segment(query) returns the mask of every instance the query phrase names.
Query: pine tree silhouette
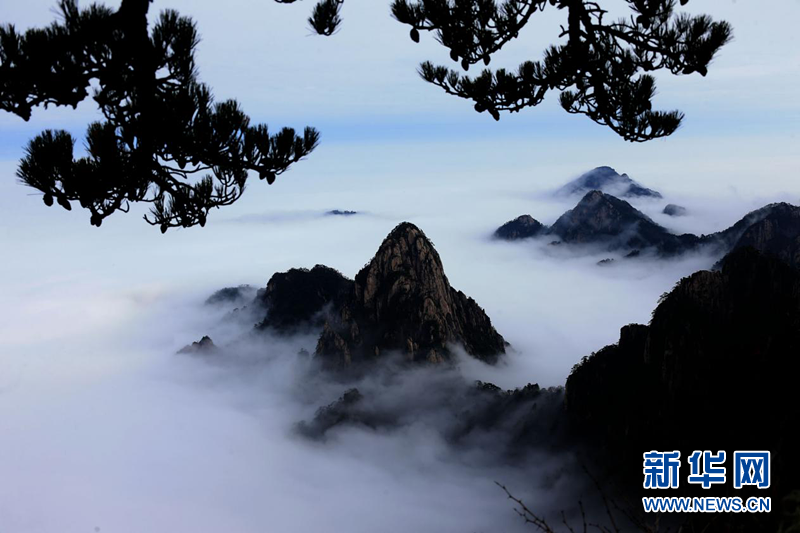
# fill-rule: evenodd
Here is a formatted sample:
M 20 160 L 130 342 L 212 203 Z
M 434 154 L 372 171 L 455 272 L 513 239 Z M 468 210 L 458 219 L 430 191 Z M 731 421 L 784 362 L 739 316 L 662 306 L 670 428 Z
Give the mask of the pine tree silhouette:
M 523 62 L 516 71 L 483 69 L 479 75 L 471 77 L 453 69 L 424 62 L 418 70 L 421 77 L 449 94 L 473 101 L 475 110 L 488 113 L 498 121 L 502 112 L 517 112 L 541 103 L 549 91 L 560 90 L 560 104 L 569 113 L 586 115 L 595 122 L 608 127 L 626 140 L 640 142 L 670 135 L 678 128 L 684 115 L 679 111 L 656 111 L 651 108 L 656 89 L 654 77 L 647 73 L 665 68 L 674 74 L 705 73 L 716 52 L 732 38 L 732 31 L 728 22 L 715 22 L 706 15 L 693 17 L 675 12 L 676 0 L 626 0 L 632 14 L 627 18 L 609 21 L 599 2 L 583 0 L 421 0 L 416 2 L 393 0 L 391 13 L 399 22 L 411 26 L 410 38 L 419 43 L 421 31 L 433 32 L 437 41 L 449 49 L 451 58 L 465 71 L 478 62 L 488 66 L 493 55 L 507 43 L 515 39 L 536 13 L 548 8 L 562 10 L 567 17 L 559 36 L 567 42 L 548 47 L 542 60 Z M 342 0 L 323 0 L 317 4 L 309 21 L 313 29 L 322 35 L 332 35 L 341 23 Z M 275 0 L 281 3 L 291 3 L 296 0 Z M 679 0 L 684 6 L 689 0 Z
M 23 183 L 41 191 L 48 206 L 56 202 L 69 211 L 74 200 L 91 213 L 90 223 L 99 227 L 105 218 L 118 211 L 127 212 L 134 201 L 153 204 L 145 220 L 165 232 L 170 227 L 204 226 L 210 209 L 232 204 L 241 197 L 251 170 L 270 183 L 316 147 L 320 136 L 314 128 L 306 128 L 302 135 L 287 127 L 272 135 L 265 124 L 253 125 L 235 100 L 215 103 L 208 87 L 198 81 L 193 52 L 199 41 L 194 21 L 171 10 L 163 11 L 149 32 L 146 18 L 151 0 L 123 0 L 118 12 L 96 4 L 80 10 L 74 0 L 62 0 L 59 4 L 61 20 L 43 29 L 31 29 L 21 34 L 11 25 L 0 26 L 0 108 L 28 120 L 35 106 L 77 106 L 95 85 L 92 95 L 105 120 L 89 124 L 86 135 L 87 156 L 74 158 L 75 139 L 66 131 L 46 130 L 30 141 L 16 174 Z

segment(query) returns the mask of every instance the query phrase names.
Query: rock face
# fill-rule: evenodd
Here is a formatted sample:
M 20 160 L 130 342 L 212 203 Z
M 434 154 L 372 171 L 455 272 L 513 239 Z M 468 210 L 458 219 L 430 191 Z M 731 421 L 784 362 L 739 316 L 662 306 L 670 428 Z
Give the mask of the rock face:
M 504 224 L 496 230 L 494 234 L 495 238 L 506 240 L 518 240 L 537 236 L 545 232 L 548 228 L 529 215 L 522 215 Z
M 409 223 L 401 223 L 386 237 L 372 261 L 357 274 L 351 299 L 330 317 L 319 340 L 317 354 L 339 365 L 349 365 L 355 360 L 366 360 L 379 356 L 386 351 L 400 351 L 411 361 L 441 362 L 450 357 L 448 343 L 460 344 L 467 353 L 488 362 L 494 362 L 505 350 L 505 341 L 494 329 L 489 318 L 475 301 L 450 286 L 438 254 L 431 243 L 419 228 Z
M 800 405 L 796 394 L 800 347 L 800 272 L 778 258 L 744 246 L 725 257 L 721 271 L 700 271 L 682 280 L 658 305 L 649 326 L 633 325 L 622 328 L 619 344 L 606 347 L 577 364 L 566 383 L 566 406 L 571 419 L 597 442 L 605 445 L 609 455 L 641 473 L 641 454 L 646 451 L 680 449 L 689 454 L 696 449 L 772 450 L 772 483 L 778 490 L 787 489 L 800 476 L 800 461 L 792 451 L 800 445 L 795 429 L 800 423 Z
M 332 269 L 319 265 L 310 270 L 296 269 L 273 275 L 261 297 L 268 312 L 258 328 L 290 333 L 301 328 L 322 328 L 315 353 L 328 365 L 339 368 L 376 359 L 388 352 L 401 352 L 410 361 L 443 362 L 451 357 L 450 344 L 459 345 L 469 354 L 492 364 L 505 350 L 506 343 L 493 327 L 489 318 L 475 301 L 450 286 L 438 254 L 432 244 L 419 228 L 408 222 L 396 227 L 383 242 L 374 258 L 351 281 Z
M 589 191 L 597 190 L 617 197 L 628 198 L 646 197 L 653 198 L 663 198 L 660 193 L 642 186 L 633 180 L 626 174 L 618 174 L 612 167 L 600 166 L 586 173 L 565 185 L 555 193 L 559 196 L 585 195 Z
M 669 204 L 664 207 L 662 213 L 674 217 L 680 216 L 684 216 L 688 213 L 686 208 L 675 204 Z
M 677 253 L 698 244 L 699 238 L 692 235 L 674 235 L 625 201 L 600 191 L 596 190 L 587 193 L 573 209 L 566 212 L 549 228 L 548 233 L 559 237 L 562 242 L 574 244 L 600 244 L 610 250 L 621 249 L 633 250 L 653 247 L 663 254 Z

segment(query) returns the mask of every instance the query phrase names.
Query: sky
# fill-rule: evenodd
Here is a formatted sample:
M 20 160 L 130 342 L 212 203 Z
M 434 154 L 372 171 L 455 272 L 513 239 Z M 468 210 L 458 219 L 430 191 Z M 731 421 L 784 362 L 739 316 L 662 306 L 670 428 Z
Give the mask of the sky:
M 97 115 L 89 100 L 74 110 L 37 110 L 30 122 L 0 113 L 0 500 L 0 516 L 11 532 L 184 531 L 483 531 L 524 531 L 493 482 L 503 480 L 539 506 L 555 509 L 554 495 L 537 480 L 558 478 L 546 465 L 562 466 L 561 457 L 523 466 L 493 463 L 487 455 L 451 451 L 425 415 L 417 425 L 389 434 L 347 429 L 326 445 L 299 441 L 290 427 L 344 392 L 327 383 L 308 393 L 303 366 L 294 356 L 300 347 L 313 349 L 313 337 L 244 350 L 267 354 L 264 363 L 216 365 L 176 356 L 174 351 L 208 333 L 221 345 L 243 333 L 201 302 L 216 288 L 246 283 L 262 288 L 274 272 L 323 263 L 351 277 L 371 258 L 387 233 L 402 220 L 413 221 L 434 241 L 451 284 L 477 300 L 512 346 L 506 361 L 494 369 L 465 357 L 454 372 L 462 379 L 492 381 L 504 387 L 560 385 L 580 358 L 616 340 L 621 325 L 647 322 L 659 296 L 684 276 L 712 265 L 716 257 L 690 256 L 673 261 L 595 266 L 605 255 L 557 253 L 543 244 L 500 243 L 489 239 L 496 226 L 526 212 L 548 225 L 577 200 L 553 199 L 548 193 L 585 171 L 606 164 L 665 194 L 664 202 L 638 202 L 635 206 L 675 232 L 709 233 L 729 226 L 749 211 L 775 201 L 800 202 L 800 102 L 800 54 L 793 27 L 800 18 L 800 0 L 690 2 L 686 8 L 732 22 L 735 40 L 721 51 L 706 77 L 659 75 L 658 107 L 685 111 L 685 123 L 671 138 L 631 145 L 585 118 L 564 113 L 552 97 L 541 106 L 495 120 L 418 79 L 415 66 L 427 59 L 449 65 L 448 53 L 427 36 L 415 45 L 404 27 L 389 18 L 387 1 L 346 0 L 342 30 L 329 39 L 311 35 L 305 20 L 313 2 L 282 5 L 267 0 L 155 1 L 152 11 L 173 8 L 196 19 L 202 39 L 196 54 L 201 77 L 219 99 L 236 98 L 253 119 L 275 127 L 313 125 L 322 131 L 322 146 L 270 185 L 254 181 L 237 204 L 212 213 L 206 227 L 160 232 L 141 221 L 142 209 L 110 217 L 100 229 L 89 226 L 88 213 L 45 207 L 39 194 L 18 184 L 14 174 L 26 141 L 45 128 L 64 128 L 79 136 Z M 536 16 L 523 35 L 494 59 L 492 65 L 512 66 L 539 53 L 555 36 L 561 13 L 550 10 Z M 53 0 L 0 1 L 0 20 L 25 28 L 52 21 Z M 676 220 L 659 213 L 667 201 L 687 206 L 690 215 Z M 406 401 L 408 381 L 385 391 L 388 401 Z M 324 217 L 329 209 L 358 210 L 356 217 Z

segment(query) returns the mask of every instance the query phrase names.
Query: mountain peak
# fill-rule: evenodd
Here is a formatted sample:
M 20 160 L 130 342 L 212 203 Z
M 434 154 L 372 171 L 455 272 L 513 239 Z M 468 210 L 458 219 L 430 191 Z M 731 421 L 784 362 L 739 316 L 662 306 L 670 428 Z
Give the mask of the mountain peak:
M 536 236 L 542 234 L 547 228 L 541 223 L 531 216 L 526 214 L 518 217 L 504 224 L 495 231 L 494 236 L 499 239 L 510 240 L 514 240 L 523 239 Z
M 401 351 L 408 359 L 440 362 L 450 357 L 449 344 L 461 344 L 467 353 L 492 363 L 505 349 L 505 341 L 494 329 L 489 318 L 473 299 L 452 288 L 445 274 L 441 260 L 433 244 L 419 228 L 407 221 L 397 226 L 384 240 L 373 259 L 356 275 L 353 308 L 345 312 L 338 324 L 330 324 L 327 338 L 331 343 L 320 341 L 318 352 L 329 352 L 347 358 L 356 350 L 365 354 L 376 355 L 385 350 Z
M 644 187 L 632 179 L 625 173 L 620 174 L 614 169 L 608 166 L 600 166 L 585 173 L 562 187 L 555 193 L 559 196 L 571 196 L 585 193 L 592 190 L 598 190 L 619 197 L 631 198 L 638 197 L 663 198 L 661 194 L 654 190 Z
M 507 240 L 517 240 L 540 235 L 558 236 L 560 242 L 571 244 L 594 244 L 603 247 L 608 251 L 631 251 L 626 257 L 631 257 L 649 249 L 662 256 L 672 256 L 692 250 L 704 248 L 711 253 L 720 254 L 745 246 L 749 246 L 778 257 L 792 266 L 800 267 L 800 207 L 783 202 L 770 204 L 749 213 L 729 228 L 715 233 L 699 236 L 692 234 L 673 234 L 624 200 L 597 189 L 586 191 L 574 208 L 567 211 L 550 227 L 544 226 L 529 215 L 523 215 L 504 224 L 495 231 L 494 237 Z M 670 204 L 664 210 L 665 214 L 679 216 L 685 212 L 684 208 Z
M 583 204 L 592 205 L 596 204 L 601 201 L 610 201 L 615 197 L 605 194 L 599 190 L 592 190 L 585 194 L 581 200 L 579 204 Z
M 411 361 L 443 362 L 451 357 L 451 345 L 460 345 L 468 354 L 492 364 L 505 350 L 506 343 L 493 327 L 489 318 L 476 302 L 451 286 L 445 274 L 441 259 L 433 244 L 416 225 L 404 221 L 394 228 L 383 241 L 372 259 L 351 281 L 335 270 L 318 264 L 314 269 L 293 269 L 272 276 L 258 303 L 267 310 L 266 317 L 258 326 L 281 333 L 290 333 L 311 327 L 321 331 L 315 352 L 327 366 L 342 367 L 375 359 L 388 352 L 399 352 Z
M 776 256 L 793 267 L 800 267 L 800 208 L 786 203 L 768 205 L 769 210 L 768 214 L 747 228 L 734 245 L 734 250 L 745 247 L 751 247 L 768 254 Z
M 644 229 L 649 232 L 666 233 L 664 229 L 657 225 L 648 217 L 625 201 L 597 190 L 592 190 L 585 194 L 576 206 L 562 215 L 551 227 L 550 232 L 557 235 L 566 242 L 592 242 L 602 237 L 615 237 L 626 233 L 630 233 L 633 226 L 638 226 L 637 231 Z
M 598 244 L 609 249 L 635 250 L 656 249 L 660 254 L 671 255 L 698 246 L 699 238 L 690 234 L 674 235 L 625 201 L 597 190 L 587 192 L 574 209 L 565 212 L 551 227 L 549 233 L 558 236 L 563 242 L 579 244 Z
M 375 318 L 380 319 L 381 314 L 390 309 L 398 310 L 395 305 L 400 303 L 404 295 L 413 295 L 429 294 L 434 301 L 446 301 L 449 283 L 444 273 L 442 262 L 432 243 L 418 227 L 408 222 L 403 222 L 393 229 L 384 240 L 372 260 L 355 277 L 355 294 L 359 303 L 376 314 Z
M 401 238 L 405 236 L 413 236 L 418 235 L 425 236 L 421 229 L 411 222 L 404 221 L 398 224 L 387 236 L 383 241 Z

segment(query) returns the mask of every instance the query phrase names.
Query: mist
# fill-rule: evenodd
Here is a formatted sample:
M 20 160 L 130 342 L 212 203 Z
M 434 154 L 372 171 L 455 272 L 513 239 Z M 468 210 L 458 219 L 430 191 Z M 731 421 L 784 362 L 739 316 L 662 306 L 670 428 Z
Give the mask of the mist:
M 698 254 L 667 260 L 641 258 L 597 266 L 609 253 L 551 247 L 546 241 L 500 242 L 490 236 L 501 223 L 527 212 L 548 225 L 579 199 L 553 199 L 552 190 L 591 167 L 565 164 L 528 173 L 508 169 L 502 188 L 479 172 L 412 175 L 399 163 L 376 181 L 363 171 L 338 181 L 309 165 L 304 184 L 288 181 L 284 187 L 254 187 L 238 210 L 213 215 L 207 228 L 157 234 L 131 214 L 95 231 L 79 214 L 39 209 L 29 216 L 3 192 L 5 213 L 29 222 L 6 232 L 0 327 L 0 512 L 5 530 L 30 532 L 249 531 L 527 531 L 496 482 L 502 482 L 533 509 L 553 518 L 591 490 L 581 478 L 573 452 L 542 445 L 517 455 L 504 453 L 502 435 L 483 434 L 459 443 L 450 442 L 447 431 L 461 406 L 458 395 L 476 379 L 510 389 L 537 382 L 541 387 L 560 386 L 579 359 L 617 340 L 621 325 L 647 322 L 659 296 L 687 274 L 712 266 L 718 258 Z M 262 288 L 274 272 L 322 263 L 353 277 L 397 222 L 412 221 L 435 243 L 451 285 L 477 300 L 511 346 L 506 357 L 494 367 L 462 355 L 453 367 L 396 372 L 378 371 L 347 384 L 318 372 L 311 357 L 297 355 L 301 348 L 313 352 L 316 336 L 252 337 L 253 318 L 230 319 L 230 308 L 203 304 L 216 289 L 245 283 Z M 793 200 L 780 183 L 762 195 L 673 189 L 656 173 L 636 173 L 621 166 L 636 180 L 665 194 L 663 202 L 644 201 L 633 204 L 674 231 L 710 232 L 724 229 L 752 209 L 772 201 Z M 388 426 L 342 425 L 313 440 L 298 434 L 297 425 L 355 385 L 372 407 L 395 418 Z M 224 351 L 218 356 L 176 355 L 178 349 L 209 334 Z M 667 202 L 687 206 L 689 215 L 673 219 L 659 213 Z M 361 213 L 346 217 L 324 215 L 330 209 L 352 209 Z M 739 191 L 750 183 L 742 173 Z M 391 149 L 375 157 L 393 158 Z
M 202 40 L 197 52 L 198 70 L 218 99 L 236 98 L 255 122 L 268 121 L 270 127 L 315 125 L 323 134 L 321 146 L 270 186 L 251 177 L 246 194 L 232 206 L 210 213 L 206 228 L 174 229 L 163 235 L 143 222 L 141 205 L 91 228 L 86 211 L 43 207 L 41 195 L 14 182 L 26 142 L 45 128 L 64 128 L 82 140 L 87 124 L 102 117 L 92 100 L 70 109 L 37 110 L 29 122 L 0 114 L 0 529 L 1 533 L 436 532 L 530 532 L 496 481 L 554 523 L 594 494 L 575 453 L 547 435 L 526 449 L 515 449 L 506 426 L 453 438 L 476 379 L 510 390 L 536 382 L 543 388 L 561 386 L 580 358 L 618 340 L 620 326 L 648 322 L 659 298 L 684 276 L 713 266 L 719 257 L 693 253 L 670 259 L 636 258 L 599 266 L 608 251 L 550 246 L 548 239 L 506 242 L 491 239 L 498 225 L 526 213 L 548 226 L 580 199 L 553 197 L 557 188 L 595 166 L 608 165 L 664 195 L 663 201 L 639 200 L 631 204 L 674 233 L 711 233 L 728 227 L 748 212 L 772 202 L 800 203 L 797 87 L 800 75 L 795 39 L 798 2 L 713 2 L 713 16 L 733 23 L 736 38 L 720 52 L 706 77 L 658 74 L 657 109 L 685 111 L 684 126 L 669 138 L 633 145 L 585 118 L 564 113 L 554 95 L 536 108 L 494 120 L 419 80 L 415 71 L 421 60 L 450 65 L 447 50 L 429 37 L 414 45 L 382 1 L 347 0 L 342 31 L 329 39 L 309 38 L 306 20 L 314 3 L 156 1 L 150 15 L 171 7 L 196 19 Z M 401 221 L 412 221 L 434 242 L 451 285 L 476 300 L 511 346 L 495 367 L 460 353 L 451 367 L 400 369 L 391 363 L 345 381 L 320 371 L 311 356 L 318 331 L 286 337 L 252 335 L 257 316 L 203 303 L 217 289 L 245 284 L 262 289 L 273 273 L 323 263 L 352 278 L 373 255 L 386 235 Z M 539 56 L 557 37 L 564 13 L 547 9 L 520 39 L 508 44 L 491 65 L 511 68 Z M 376 424 L 341 424 L 312 439 L 297 429 L 351 388 L 357 388 Z M 3 3 L 3 20 L 22 30 L 52 22 L 54 0 Z M 222 351 L 205 356 L 176 353 L 207 334 Z M 668 202 L 687 207 L 687 216 L 670 217 L 660 212 Z M 543 416 L 557 419 L 557 394 Z M 359 211 L 355 216 L 325 216 L 334 209 Z M 689 2 L 691 12 L 712 10 L 705 2 Z

